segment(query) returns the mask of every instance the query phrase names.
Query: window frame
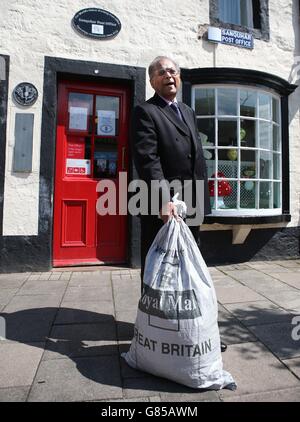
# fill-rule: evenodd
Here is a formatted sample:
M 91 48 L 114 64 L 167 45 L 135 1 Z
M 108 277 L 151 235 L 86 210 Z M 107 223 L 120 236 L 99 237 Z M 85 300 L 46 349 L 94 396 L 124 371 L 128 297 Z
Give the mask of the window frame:
M 251 33 L 255 39 L 269 41 L 270 39 L 269 11 L 269 0 L 258 0 L 260 5 L 260 28 L 250 28 L 246 26 L 239 25 L 231 23 L 223 22 L 219 17 L 219 0 L 210 0 L 209 5 L 210 25 L 216 27 L 222 27 L 222 28 L 235 30 L 243 32 Z
M 279 77 L 265 72 L 247 69 L 218 67 L 219 68 L 207 68 L 181 69 L 182 89 L 182 100 L 188 105 L 192 107 L 192 85 L 222 85 L 226 86 L 230 85 L 259 88 L 263 90 L 270 90 L 277 94 L 280 98 L 281 120 L 281 145 L 282 161 L 281 166 L 282 188 L 282 199 L 281 197 L 282 213 L 279 215 L 263 215 L 260 213 L 254 216 L 228 215 L 210 215 L 205 217 L 204 223 L 237 224 L 252 224 L 271 223 L 286 222 L 291 221 L 290 208 L 290 202 L 289 181 L 290 177 L 289 170 L 289 129 L 288 106 L 288 96 L 298 87 Z

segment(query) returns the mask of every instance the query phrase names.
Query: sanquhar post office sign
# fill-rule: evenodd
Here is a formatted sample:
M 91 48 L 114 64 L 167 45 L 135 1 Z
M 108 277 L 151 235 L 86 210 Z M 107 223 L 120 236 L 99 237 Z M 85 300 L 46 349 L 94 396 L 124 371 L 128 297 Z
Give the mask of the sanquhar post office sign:
M 78 11 L 73 18 L 72 22 L 73 28 L 83 35 L 89 37 L 97 39 L 106 39 L 115 37 L 119 33 L 121 29 L 121 22 L 116 16 L 109 12 L 101 9 L 95 8 L 89 8 Z

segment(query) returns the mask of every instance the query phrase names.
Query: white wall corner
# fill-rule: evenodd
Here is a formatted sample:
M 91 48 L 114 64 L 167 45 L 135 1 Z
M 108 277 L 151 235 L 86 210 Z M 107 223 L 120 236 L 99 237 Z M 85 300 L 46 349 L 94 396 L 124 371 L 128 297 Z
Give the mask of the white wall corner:
M 243 244 L 245 241 L 252 228 L 252 225 L 237 225 L 232 227 L 232 244 Z

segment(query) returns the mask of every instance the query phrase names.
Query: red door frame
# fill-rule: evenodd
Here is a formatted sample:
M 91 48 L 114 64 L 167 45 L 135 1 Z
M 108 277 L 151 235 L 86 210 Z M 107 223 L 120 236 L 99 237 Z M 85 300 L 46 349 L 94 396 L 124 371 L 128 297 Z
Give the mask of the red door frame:
M 117 141 L 117 176 L 120 171 L 128 171 L 128 139 L 129 101 L 130 91 L 128 86 L 124 85 L 101 82 L 96 84 L 91 82 L 71 81 L 61 80 L 58 85 L 58 104 L 56 150 L 54 206 L 53 255 L 53 266 L 61 266 L 108 263 L 123 263 L 127 261 L 127 216 L 99 216 L 96 212 L 96 202 L 99 196 L 96 191 L 96 187 L 100 179 L 93 177 L 94 159 L 93 161 L 95 138 L 101 142 L 101 136 L 95 135 L 95 100 L 96 96 L 110 96 L 119 98 L 119 129 L 116 137 Z M 81 131 L 77 134 L 69 131 L 68 100 L 70 92 L 89 94 L 93 96 L 93 106 L 92 129 L 91 133 Z M 72 134 L 72 139 L 85 138 L 85 143 L 88 136 L 91 140 L 91 175 L 66 175 L 67 144 Z M 118 181 L 115 176 L 114 180 L 118 194 Z

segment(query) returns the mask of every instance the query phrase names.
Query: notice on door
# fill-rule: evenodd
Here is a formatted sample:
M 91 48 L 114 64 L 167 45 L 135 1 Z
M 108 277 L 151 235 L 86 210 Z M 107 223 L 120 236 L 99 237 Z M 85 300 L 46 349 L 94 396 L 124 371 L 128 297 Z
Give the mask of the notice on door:
M 70 111 L 69 128 L 71 130 L 82 130 L 86 131 L 87 130 L 88 116 L 88 109 L 84 107 L 70 107 Z
M 115 123 L 116 115 L 115 111 L 107 110 L 98 110 L 98 115 L 97 134 L 100 135 L 104 135 L 115 136 Z
M 77 142 L 68 142 L 67 145 L 67 158 L 79 159 L 83 159 L 85 154 L 85 146 L 84 139 L 83 141 Z
M 90 175 L 91 173 L 91 160 L 77 159 L 67 159 L 66 162 L 66 174 L 73 175 Z

